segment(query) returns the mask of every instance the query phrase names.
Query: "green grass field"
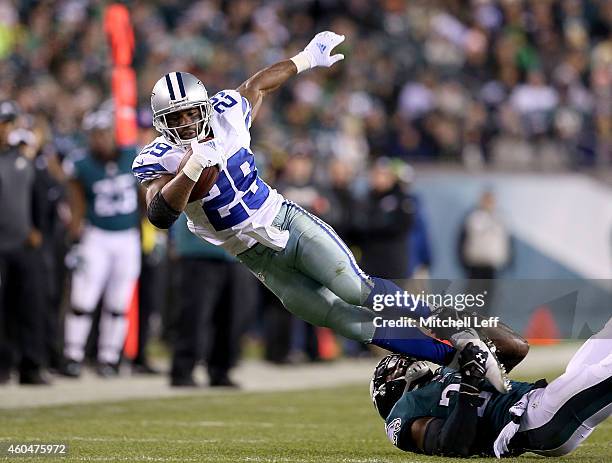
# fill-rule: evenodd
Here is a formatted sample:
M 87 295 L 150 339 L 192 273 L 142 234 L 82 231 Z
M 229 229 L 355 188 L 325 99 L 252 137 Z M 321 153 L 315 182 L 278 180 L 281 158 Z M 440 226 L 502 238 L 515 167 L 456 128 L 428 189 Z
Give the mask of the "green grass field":
M 13 461 L 172 462 L 276 462 L 289 463 L 316 462 L 353 463 L 454 461 L 450 459 L 426 457 L 400 452 L 386 440 L 382 423 L 369 402 L 367 387 L 354 387 L 275 393 L 224 393 L 167 399 L 93 404 L 4 411 L 0 411 L 0 437 L 4 443 L 15 441 L 65 442 L 69 444 L 69 456 L 60 458 L 48 457 L 12 457 Z M 562 460 L 569 462 L 612 462 L 612 421 L 608 420 L 600 426 L 580 449 Z M 544 461 L 542 457 L 532 455 L 506 461 Z

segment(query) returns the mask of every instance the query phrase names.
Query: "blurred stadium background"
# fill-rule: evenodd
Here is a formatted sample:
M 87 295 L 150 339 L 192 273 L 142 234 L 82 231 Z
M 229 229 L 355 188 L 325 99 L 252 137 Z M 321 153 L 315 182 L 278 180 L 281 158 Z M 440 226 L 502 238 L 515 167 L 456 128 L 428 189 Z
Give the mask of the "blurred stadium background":
M 36 1 L 0 0 L 0 100 L 14 100 L 20 109 L 5 138 L 36 170 L 31 202 L 17 207 L 32 209 L 32 225 L 25 246 L 31 254 L 29 272 L 37 274 L 26 291 L 41 297 L 25 301 L 34 306 L 36 338 L 25 343 L 38 346 L 41 373 L 62 369 L 63 316 L 69 308 L 70 246 L 69 166 L 89 153 L 83 119 L 93 111 L 111 111 L 113 91 L 129 101 L 115 117 L 127 123 L 117 130 L 141 148 L 155 138 L 149 103 L 150 89 L 161 75 L 177 69 L 200 76 L 210 93 L 235 87 L 262 67 L 299 52 L 317 31 L 329 29 L 348 37 L 338 50 L 347 58 L 331 70 L 316 70 L 298 76 L 266 100 L 252 129 L 253 147 L 263 176 L 282 193 L 328 221 L 350 245 L 366 271 L 393 278 L 431 278 L 437 281 L 496 278 L 490 314 L 502 314 L 513 326 L 534 338 L 574 338 L 587 335 L 610 316 L 612 259 L 612 2 L 608 0 L 284 0 L 126 1 L 135 37 L 104 15 L 111 2 L 80 0 Z M 184 221 L 168 234 L 155 229 L 143 218 L 141 225 L 143 267 L 138 294 L 131 305 L 129 331 L 120 382 L 108 385 L 87 373 L 79 384 L 44 374 L 52 388 L 20 390 L 9 377 L 23 352 L 18 301 L 0 305 L 0 337 L 12 353 L 3 365 L 0 407 L 64 403 L 94 400 L 169 394 L 167 376 L 143 380 L 127 373 L 167 372 L 176 340 L 182 338 L 179 260 L 232 263 L 226 256 L 186 238 Z M 213 359 L 222 339 L 243 339 L 243 352 L 229 352 L 222 360 L 226 372 L 245 356 L 259 361 L 243 363 L 236 376 L 245 389 L 266 390 L 272 378 L 290 377 L 287 387 L 312 386 L 334 371 L 309 362 L 366 356 L 366 361 L 337 362 L 349 382 L 367 383 L 371 352 L 292 318 L 255 280 L 240 276 L 237 292 L 252 295 L 230 305 L 223 297 L 202 322 L 198 361 Z M 126 57 L 113 56 L 112 40 L 121 42 L 136 76 L 136 97 L 117 83 L 116 64 Z M 493 236 L 469 221 L 475 210 L 487 215 Z M 530 376 L 555 356 L 535 353 Z M 490 238 L 475 258 L 468 243 Z M 559 346 L 559 361 L 549 367 L 558 370 L 569 354 Z M 203 265 L 199 285 L 206 285 L 206 273 L 215 269 Z M 212 314 L 231 313 L 234 321 L 219 320 Z M 14 219 L 3 211 L 0 230 Z M 267 365 L 295 365 L 295 373 Z M 90 340 L 88 358 L 95 359 L 95 342 Z M 6 192 L 0 203 L 15 202 Z M 529 296 L 518 295 L 525 288 L 532 288 Z M 493 291 L 489 281 L 479 288 Z

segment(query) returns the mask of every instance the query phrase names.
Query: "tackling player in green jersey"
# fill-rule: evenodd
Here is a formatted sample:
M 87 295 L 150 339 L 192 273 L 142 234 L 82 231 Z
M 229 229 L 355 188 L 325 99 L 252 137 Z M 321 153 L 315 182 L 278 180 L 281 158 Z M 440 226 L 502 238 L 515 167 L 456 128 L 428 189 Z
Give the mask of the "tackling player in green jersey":
M 600 332 L 585 342 L 568 364 L 565 373 L 548 385 L 544 379 L 534 383 L 511 381 L 512 387 L 508 394 L 499 394 L 484 377 L 487 352 L 469 343 L 459 356 L 459 372 L 443 366 L 433 372 L 427 363 L 395 354 L 386 357 L 377 365 L 371 384 L 371 395 L 375 406 L 385 421 L 387 436 L 392 443 L 402 450 L 433 455 L 466 457 L 474 455 L 491 456 L 514 456 L 529 451 L 546 456 L 560 456 L 570 453 L 591 433 L 594 427 L 612 414 L 612 318 Z

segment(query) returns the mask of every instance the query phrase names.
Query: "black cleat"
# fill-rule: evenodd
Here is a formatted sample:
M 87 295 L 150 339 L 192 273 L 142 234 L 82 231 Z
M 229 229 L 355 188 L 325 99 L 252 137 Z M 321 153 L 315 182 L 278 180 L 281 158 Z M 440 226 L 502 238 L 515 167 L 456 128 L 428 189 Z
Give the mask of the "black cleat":
M 231 380 L 228 375 L 223 375 L 225 376 L 211 377 L 209 383 L 210 387 L 224 387 L 236 389 L 240 389 L 240 385 Z
M 181 387 L 194 388 L 199 387 L 199 384 L 195 381 L 193 377 L 189 376 L 184 376 L 186 377 L 171 377 L 170 385 L 173 387 Z
M 119 368 L 118 364 L 114 364 L 103 362 L 96 365 L 96 373 L 99 377 L 106 378 L 110 378 L 115 377 L 119 375 Z
M 40 371 L 41 370 L 35 369 L 37 370 L 31 370 L 20 373 L 19 380 L 20 385 L 51 385 L 50 381 L 47 376 Z
M 163 373 L 146 362 L 142 363 L 132 363 L 132 374 L 145 375 L 159 375 Z
M 81 363 L 67 358 L 57 371 L 59 375 L 72 378 L 79 378 L 81 374 L 82 367 Z

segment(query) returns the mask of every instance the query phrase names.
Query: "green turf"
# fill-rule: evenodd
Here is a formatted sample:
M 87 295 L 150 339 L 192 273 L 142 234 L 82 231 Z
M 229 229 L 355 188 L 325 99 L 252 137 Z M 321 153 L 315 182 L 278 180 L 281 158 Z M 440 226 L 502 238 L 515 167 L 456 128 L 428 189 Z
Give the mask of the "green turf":
M 353 463 L 455 461 L 450 459 L 431 458 L 400 452 L 386 440 L 383 424 L 368 401 L 367 386 L 277 393 L 224 393 L 159 400 L 149 400 L 0 411 L 0 438 L 5 441 L 69 442 L 69 457 L 14 458 L 10 461 L 105 461 L 240 462 L 274 462 L 291 463 L 314 462 Z M 562 460 L 569 462 L 595 462 L 612 461 L 612 422 L 608 420 L 600 426 L 581 448 Z M 532 455 L 504 461 L 544 461 L 542 457 Z

